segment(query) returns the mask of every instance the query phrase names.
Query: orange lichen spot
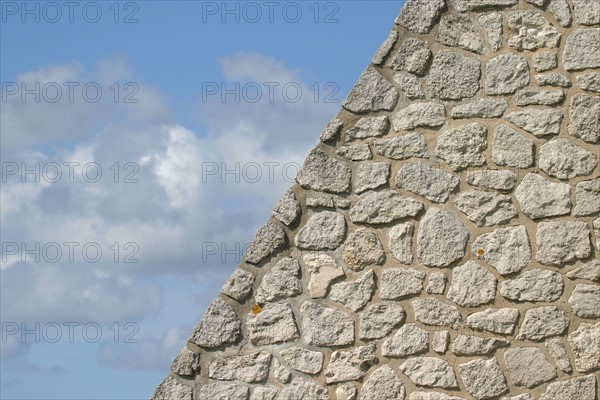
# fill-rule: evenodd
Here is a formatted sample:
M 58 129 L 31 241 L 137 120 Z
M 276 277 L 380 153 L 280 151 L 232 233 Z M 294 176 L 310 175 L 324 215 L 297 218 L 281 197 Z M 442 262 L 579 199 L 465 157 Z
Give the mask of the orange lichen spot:
M 483 249 L 479 249 L 477 252 L 478 256 L 482 256 L 484 254 L 484 250 Z
M 262 312 L 262 308 L 257 304 L 255 304 L 252 308 L 251 313 L 252 311 L 252 314 L 256 315 Z

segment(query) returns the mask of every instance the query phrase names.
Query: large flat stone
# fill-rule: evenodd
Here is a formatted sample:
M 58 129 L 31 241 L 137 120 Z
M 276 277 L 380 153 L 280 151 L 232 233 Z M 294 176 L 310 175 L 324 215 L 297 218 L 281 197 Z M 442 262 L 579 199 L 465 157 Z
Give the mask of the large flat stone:
M 465 255 L 467 243 L 470 237 L 470 233 L 466 226 L 452 213 L 431 206 L 421 220 L 417 240 L 417 253 L 419 260 L 429 267 L 446 267 L 460 259 Z

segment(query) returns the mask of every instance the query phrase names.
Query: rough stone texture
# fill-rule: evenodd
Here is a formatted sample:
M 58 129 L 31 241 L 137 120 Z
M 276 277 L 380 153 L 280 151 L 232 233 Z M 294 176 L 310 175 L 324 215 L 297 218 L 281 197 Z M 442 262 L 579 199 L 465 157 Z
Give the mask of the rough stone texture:
M 502 7 L 511 6 L 517 4 L 519 0 L 449 0 L 459 12 L 471 11 L 484 9 L 492 7 Z
M 410 0 L 335 118 L 330 120 L 294 183 L 275 206 L 270 217 L 172 365 L 169 378 L 159 386 L 153 400 L 587 400 L 598 400 L 597 376 L 600 369 L 600 165 L 600 17 L 598 0 Z M 309 142 L 282 126 L 280 138 L 292 140 L 279 152 L 285 158 Z
M 576 70 L 581 70 L 589 68 L 596 68 L 600 67 L 600 28 L 592 29 L 579 29 L 572 32 L 567 39 L 562 56 L 562 60 L 564 68 L 569 71 Z
M 456 171 L 471 167 L 480 166 L 485 164 L 485 152 L 487 148 L 487 128 L 476 121 L 475 123 L 469 124 L 457 129 L 452 129 L 441 134 L 438 139 L 436 150 L 436 156 L 446 162 L 452 169 Z
M 454 341 L 451 349 L 452 353 L 458 356 L 463 356 L 484 355 L 489 354 L 497 349 L 508 345 L 510 343 L 506 340 L 497 338 L 483 338 L 474 336 L 458 335 Z
M 324 354 L 320 352 L 308 350 L 300 347 L 292 347 L 281 351 L 280 354 L 283 360 L 292 368 L 304 373 L 313 375 L 317 374 L 322 370 L 324 359 Z
M 336 154 L 351 161 L 363 161 L 372 159 L 371 151 L 367 143 L 357 143 L 341 147 L 336 151 Z
M 249 400 L 274 400 L 277 395 L 278 391 L 276 388 L 264 386 L 259 386 L 254 388 L 251 395 Z
M 495 298 L 497 280 L 489 271 L 472 261 L 466 263 L 453 269 L 451 283 L 447 296 L 448 299 L 461 306 L 466 307 L 475 307 L 490 302 Z
M 568 278 L 573 279 L 584 279 L 594 281 L 600 281 L 600 260 L 596 259 L 591 261 L 584 265 L 571 271 L 566 274 Z
M 445 353 L 447 351 L 450 340 L 450 335 L 448 331 L 444 330 L 445 331 L 435 331 L 434 336 L 432 343 L 432 348 L 436 353 L 441 354 Z
M 512 335 L 517 323 L 520 314 L 516 308 L 503 308 L 501 309 L 489 308 L 484 311 L 474 313 L 468 316 L 466 322 L 469 327 L 475 329 L 486 330 L 495 333 Z
M 378 50 L 372 60 L 372 64 L 376 65 L 380 65 L 382 64 L 397 41 L 399 36 L 397 31 L 392 31 L 388 37 Z
M 494 98 L 485 97 L 469 103 L 460 104 L 452 108 L 450 117 L 459 119 L 464 118 L 497 118 L 502 117 L 504 113 L 508 108 L 508 104 L 506 100 L 501 98 L 496 99 Z
M 327 384 L 333 383 L 351 381 L 359 379 L 365 376 L 370 367 L 377 363 L 376 348 L 374 344 L 357 347 L 351 351 L 333 351 L 330 361 L 324 372 Z
M 272 212 L 273 217 L 288 226 L 292 224 L 298 217 L 301 213 L 301 207 L 300 203 L 296 199 L 295 194 L 290 190 L 282 197 L 276 205 Z
M 233 383 L 207 383 L 199 388 L 199 390 L 196 395 L 198 400 L 248 400 L 249 388 Z
M 517 175 L 515 172 L 507 170 L 481 170 L 479 171 L 468 171 L 467 176 L 467 182 L 471 185 L 481 187 L 486 189 L 505 190 L 511 190 L 517 182 Z
M 460 375 L 467 389 L 472 396 L 479 400 L 492 398 L 508 392 L 506 381 L 496 358 L 493 358 L 488 360 L 478 359 L 462 364 L 458 365 Z
M 238 301 L 242 301 L 246 299 L 250 295 L 252 290 L 252 286 L 255 280 L 254 276 L 249 272 L 239 268 L 234 271 L 234 272 L 228 279 L 222 288 L 221 293 Z
M 539 222 L 536 239 L 538 248 L 536 258 L 542 264 L 558 266 L 576 259 L 584 259 L 590 256 L 591 248 L 587 223 L 580 221 L 562 221 L 558 222 L 550 221 L 548 222 Z
M 389 120 L 387 116 L 379 116 L 375 117 L 365 117 L 360 119 L 352 128 L 348 129 L 345 133 L 347 141 L 355 139 L 363 139 L 371 137 L 377 137 L 385 135 L 389 129 L 390 125 Z
M 392 222 L 402 218 L 416 216 L 423 208 L 423 204 L 416 200 L 402 196 L 401 194 L 393 190 L 383 190 L 376 192 L 370 192 L 361 196 L 350 211 L 350 218 L 352 222 L 357 223 L 380 224 Z
M 594 170 L 597 165 L 597 158 L 593 153 L 578 146 L 565 137 L 547 142 L 540 147 L 540 168 L 549 175 L 561 179 L 570 179 L 577 176 L 588 175 Z
M 343 121 L 337 118 L 331 120 L 326 127 L 322 132 L 320 136 L 320 140 L 325 143 L 330 142 L 337 138 L 340 132 L 343 125 Z
M 568 214 L 572 206 L 570 198 L 571 190 L 570 185 L 563 183 L 555 183 L 538 174 L 532 173 L 528 173 L 523 179 L 515 191 L 515 196 L 523 213 L 532 219 L 536 219 L 553 216 Z
M 454 372 L 451 366 L 444 360 L 434 357 L 412 357 L 400 365 L 400 370 L 409 377 L 412 382 L 418 385 L 430 387 L 453 388 L 458 386 Z
M 241 323 L 232 307 L 220 298 L 216 298 L 209 307 L 201 320 L 196 327 L 189 340 L 199 346 L 210 349 L 223 345 L 237 342 L 241 336 L 241 331 L 240 329 Z
M 323 211 L 311 216 L 307 223 L 298 233 L 295 239 L 295 243 L 299 248 L 316 250 L 327 249 L 335 249 L 343 242 L 346 232 L 346 223 L 343 215 L 335 212 L 327 211 Z
M 297 182 L 304 188 L 318 191 L 322 191 L 334 193 L 342 193 L 348 191 L 350 187 L 351 173 L 350 168 L 345 164 L 322 150 L 316 149 L 310 153 L 296 178 Z
M 192 400 L 192 388 L 184 385 L 178 381 L 171 377 L 168 377 L 159 385 L 153 394 L 151 400 Z
M 417 253 L 419 260 L 429 267 L 446 267 L 460 259 L 465 255 L 467 243 L 470 237 L 469 230 L 456 216 L 449 212 L 436 208 L 430 207 L 422 218 L 419 228 L 417 239 Z
M 374 141 L 374 149 L 376 153 L 385 157 L 395 160 L 401 160 L 413 157 L 425 157 L 427 150 L 427 144 L 423 136 L 416 132 L 411 132 L 406 134 L 393 137 L 389 139 L 382 139 Z
M 374 231 L 366 228 L 361 227 L 350 234 L 344 244 L 342 252 L 342 257 L 347 266 L 356 271 L 359 271 L 370 265 L 383 263 L 385 259 L 385 253 L 382 245 L 378 237 Z
M 209 378 L 225 381 L 237 380 L 248 383 L 256 383 L 262 381 L 268 377 L 271 354 L 263 352 L 256 352 L 246 355 L 237 356 L 222 358 L 215 361 L 209 366 Z
M 442 294 L 444 293 L 447 280 L 446 276 L 442 272 L 434 271 L 430 273 L 428 282 L 427 293 L 432 294 Z
M 503 282 L 500 291 L 501 295 L 506 298 L 514 301 L 547 302 L 551 302 L 559 299 L 562 294 L 564 287 L 563 280 L 560 273 L 539 269 L 535 269 L 523 273 L 518 278 L 507 280 Z
M 349 309 L 355 312 L 363 308 L 370 299 L 375 289 L 375 280 L 373 271 L 371 270 L 363 275 L 361 278 L 351 282 L 342 282 L 336 283 L 331 286 L 329 298 L 342 304 Z
M 454 396 L 450 396 L 446 394 L 433 392 L 412 392 L 410 395 L 409 400 L 466 400 L 463 398 Z
M 316 253 L 318 254 L 306 254 L 303 258 L 303 262 L 310 274 L 310 278 L 307 286 L 309 294 L 313 298 L 321 298 L 326 296 L 330 283 L 337 278 L 345 275 L 341 266 L 330 255 Z
M 575 314 L 580 317 L 585 318 L 600 318 L 600 285 L 582 284 L 577 284 L 568 300 L 569 303 L 572 307 Z
M 548 352 L 554 360 L 556 365 L 564 372 L 568 373 L 572 373 L 572 368 L 570 360 L 568 356 L 566 347 L 564 343 L 559 339 L 553 339 L 546 341 L 546 348 Z
M 457 329 L 461 326 L 462 319 L 461 315 L 456 307 L 452 305 L 444 303 L 438 300 L 430 298 L 414 300 L 410 303 L 412 304 L 416 320 L 428 325 L 439 326 L 448 326 Z
M 311 207 L 316 208 L 320 207 L 329 208 L 333 208 L 334 204 L 333 197 L 329 195 L 318 194 L 318 195 L 311 196 L 307 197 L 306 202 L 307 207 Z
M 526 229 L 524 226 L 515 226 L 517 227 L 500 228 L 488 233 L 482 234 L 474 241 L 472 246 L 473 252 L 478 258 L 482 259 L 491 265 L 502 275 L 507 275 L 518 272 L 527 266 L 531 259 L 531 250 Z
M 368 67 L 360 76 L 357 83 L 350 92 L 341 106 L 352 112 L 359 114 L 381 111 L 389 111 L 394 108 L 398 100 L 399 95 L 397 91 L 390 82 L 388 82 L 374 67 Z
M 573 96 L 571 107 L 569 111 L 570 121 L 568 126 L 568 130 L 571 135 L 591 143 L 598 143 L 600 140 L 600 103 L 597 97 L 580 94 Z
M 559 104 L 564 100 L 565 96 L 563 90 L 541 90 L 538 88 L 532 90 L 528 89 L 518 90 L 514 98 L 515 105 L 523 107 L 534 105 L 545 105 L 549 106 Z
M 543 86 L 554 86 L 567 88 L 572 86 L 572 84 L 568 77 L 560 73 L 549 73 L 545 74 L 539 74 L 534 76 L 535 79 L 538 85 Z M 563 99 L 556 101 L 558 103 Z M 561 96 L 556 95 L 557 98 Z
M 406 72 L 402 71 L 395 74 L 393 78 L 394 81 L 401 91 L 405 94 L 407 98 L 412 99 L 420 99 L 424 97 L 424 94 L 421 87 L 421 84 L 417 76 L 413 74 Z
M 562 112 L 560 110 L 546 109 L 526 109 L 528 110 L 512 112 L 506 116 L 507 120 L 524 130 L 538 137 L 541 137 L 552 134 L 558 134 L 560 130 L 560 126 L 564 117 Z
M 255 298 L 256 302 L 262 304 L 267 302 L 274 301 L 296 296 L 302 293 L 303 289 L 299 278 L 300 270 L 300 266 L 298 261 L 292 258 L 287 257 L 282 259 L 264 275 L 260 286 L 257 291 Z
M 405 388 L 403 382 L 395 371 L 387 365 L 383 365 L 372 373 L 361 388 L 359 400 L 391 400 L 404 399 L 405 395 Z
M 392 121 L 394 129 L 398 131 L 408 130 L 412 130 L 419 127 L 438 127 L 443 125 L 446 121 L 446 114 L 444 106 L 442 104 L 433 102 L 418 102 L 416 103 L 412 103 L 398 112 L 394 115 Z
M 354 181 L 354 191 L 358 194 L 362 193 L 370 189 L 374 189 L 386 184 L 388 181 L 390 174 L 390 164 L 387 162 L 363 162 L 358 164 Z
M 453 47 L 458 47 L 479 54 L 483 54 L 485 50 L 485 41 L 477 31 L 473 23 L 467 15 L 444 15 L 441 19 L 438 30 L 437 37 L 437 41 L 445 45 Z
M 502 47 L 503 37 L 503 15 L 499 12 L 492 12 L 485 14 L 481 15 L 478 19 L 479 23 L 484 30 L 487 37 L 487 40 L 492 51 L 498 51 Z
M 352 344 L 354 341 L 354 320 L 346 313 L 311 302 L 306 302 L 301 306 L 302 324 L 302 330 L 306 344 L 317 346 L 340 346 Z
M 445 202 L 448 198 L 451 192 L 454 191 L 460 182 L 459 177 L 439 168 L 432 167 L 429 163 L 407 163 L 402 166 L 396 177 L 396 187 L 402 188 L 436 202 Z
M 596 325 L 585 323 L 580 324 L 576 331 L 572 332 L 568 335 L 568 341 L 573 352 L 575 358 L 574 362 L 575 368 L 578 372 L 589 372 L 594 370 L 600 368 L 600 322 L 594 324 Z
M 512 36 L 508 39 L 508 45 L 519 50 L 533 50 L 541 48 L 553 48 L 558 46 L 561 36 L 559 32 L 548 20 L 544 18 L 541 12 L 537 11 L 519 11 L 508 14 L 508 24 L 509 28 L 512 32 Z
M 266 345 L 294 341 L 299 338 L 299 333 L 295 321 L 294 315 L 289 304 L 274 303 L 270 303 L 257 313 L 249 313 L 246 320 L 246 327 L 248 331 L 248 336 L 250 340 L 255 346 L 260 345 Z
M 419 294 L 423 288 L 423 283 L 425 276 L 424 272 L 413 269 L 408 269 L 394 268 L 392 269 L 387 269 L 383 271 L 380 284 L 380 297 L 383 299 L 397 299 L 403 297 Z
M 492 159 L 494 163 L 500 166 L 506 166 L 520 168 L 526 168 L 531 167 L 534 163 L 534 145 L 533 141 L 525 137 L 511 128 L 505 125 L 500 125 L 495 129 L 492 144 Z
M 409 323 L 404 325 L 399 329 L 390 337 L 383 342 L 382 349 L 382 356 L 395 358 L 404 357 L 426 351 L 428 350 L 429 337 L 428 333 L 413 323 Z
M 570 10 L 569 5 L 566 0 L 551 0 L 546 9 L 551 12 L 555 18 L 562 27 L 570 27 L 572 23 L 572 18 Z
M 434 58 L 429 71 L 427 91 L 428 95 L 433 98 L 448 100 L 455 100 L 473 97 L 478 91 L 480 87 L 479 81 L 481 76 L 481 64 L 479 60 L 471 57 L 465 56 L 460 53 L 446 50 L 441 50 Z
M 597 93 L 600 92 L 600 72 L 591 72 L 578 75 L 576 79 L 577 80 L 577 84 L 581 89 Z
M 292 371 L 276 358 L 274 358 L 271 364 L 271 373 L 275 380 L 282 384 L 287 384 L 291 381 L 292 377 Z
M 502 224 L 507 222 L 518 214 L 510 196 L 486 191 L 476 190 L 471 190 L 460 193 L 456 198 L 454 202 L 458 210 L 462 212 L 473 222 L 478 226 L 488 226 Z
M 532 308 L 527 310 L 524 317 L 517 339 L 527 339 L 535 341 L 541 340 L 545 338 L 560 335 L 566 330 L 569 325 L 569 319 L 567 313 L 561 309 L 555 306 L 544 306 L 546 307 Z
M 593 179 L 595 180 L 579 182 L 576 186 L 576 205 L 574 209 L 574 215 L 579 216 L 585 216 L 594 214 L 600 212 L 600 179 Z
M 534 53 L 532 57 L 532 61 L 534 68 L 538 72 L 543 72 L 554 69 L 558 67 L 558 61 L 557 54 L 554 52 L 544 51 Z
M 283 229 L 278 225 L 270 223 L 261 228 L 253 241 L 250 245 L 244 257 L 245 261 L 252 264 L 259 264 L 261 261 L 270 256 L 287 243 L 286 235 Z
M 600 5 L 597 1 L 593 0 L 573 0 L 573 6 L 575 19 L 578 24 L 585 25 L 591 25 L 600 24 Z
M 540 400 L 560 400 L 565 399 L 592 400 L 596 400 L 596 379 L 593 374 L 577 377 L 567 380 L 552 383 L 548 385 L 545 391 L 540 398 Z
M 532 388 L 556 378 L 557 374 L 554 368 L 540 349 L 533 347 L 516 347 L 505 350 L 504 358 L 512 383 L 516 386 L 520 386 L 528 388 Z
M 330 400 L 328 395 L 326 389 L 316 382 L 304 379 L 296 378 L 289 384 L 283 387 L 276 398 L 276 400 L 304 400 L 308 399 L 321 400 Z
M 187 377 L 192 377 L 201 371 L 201 358 L 200 354 L 193 352 L 188 349 L 184 347 L 181 352 L 176 358 L 173 362 L 171 366 L 171 371 L 176 374 L 180 376 Z
M 492 95 L 511 94 L 517 90 L 526 86 L 530 80 L 530 74 L 528 64 L 525 58 L 519 55 L 513 54 L 504 54 L 488 60 L 486 68 L 487 74 L 485 84 L 485 94 Z
M 596 239 L 596 249 L 599 250 L 600 250 L 600 217 L 593 221 L 594 232 Z
M 357 390 L 355 386 L 349 383 L 343 383 L 337 387 L 336 390 L 335 394 L 337 399 L 340 400 L 356 400 L 357 394 Z
M 413 262 L 412 243 L 412 238 L 414 230 L 414 226 L 410 223 L 405 223 L 401 224 L 398 224 L 391 228 L 388 233 L 389 239 L 389 247 L 390 251 L 395 258 L 402 263 L 409 265 Z
M 406 313 L 401 305 L 392 303 L 377 303 L 369 306 L 360 314 L 359 331 L 359 339 L 379 339 L 384 337 L 391 333 L 394 328 L 402 323 L 406 317 Z
M 433 0 L 425 2 L 418 0 L 407 0 L 397 20 L 397 23 L 412 32 L 423 34 L 428 33 L 432 28 L 435 22 L 437 22 L 442 11 L 446 8 L 444 0 Z
M 402 70 L 420 75 L 424 73 L 431 58 L 431 52 L 428 43 L 414 38 L 407 38 L 401 45 L 390 65 L 391 68 L 398 71 Z

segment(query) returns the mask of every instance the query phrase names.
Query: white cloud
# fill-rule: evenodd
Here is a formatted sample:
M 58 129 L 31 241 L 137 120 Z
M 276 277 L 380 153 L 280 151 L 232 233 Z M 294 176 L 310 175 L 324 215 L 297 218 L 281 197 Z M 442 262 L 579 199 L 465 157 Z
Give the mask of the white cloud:
M 21 262 L 19 253 L 2 264 L 2 297 L 20 301 L 3 302 L 3 318 L 25 321 L 97 321 L 103 323 L 126 320 L 141 322 L 160 313 L 163 297 L 170 295 L 149 277 L 167 274 L 185 276 L 215 293 L 243 255 L 206 254 L 205 244 L 216 244 L 222 249 L 243 248 L 267 219 L 274 204 L 291 184 L 298 167 L 318 138 L 321 130 L 338 106 L 313 102 L 307 84 L 279 61 L 255 54 L 239 54 L 221 59 L 224 77 L 229 80 L 295 82 L 301 85 L 306 94 L 294 104 L 278 96 L 273 103 L 266 97 L 255 103 L 221 102 L 219 97 L 198 105 L 198 114 L 206 132 L 196 132 L 172 121 L 172 114 L 165 96 L 153 87 L 141 92 L 139 104 L 87 103 L 25 104 L 14 100 L 3 108 L 3 144 L 6 131 L 11 159 L 20 163 L 78 162 L 73 183 L 69 183 L 66 166 L 60 182 L 23 183 L 11 176 L 1 189 L 3 241 L 34 243 L 65 242 L 98 243 L 105 252 L 98 263 L 87 262 L 80 257 L 74 262 L 45 263 Z M 119 348 L 103 349 L 102 363 L 120 368 L 165 367 L 190 332 L 180 327 L 171 329 L 160 339 L 149 337 L 121 354 Z M 87 71 L 78 64 L 56 66 L 22 74 L 18 79 L 43 81 L 94 80 L 101 82 L 135 80 L 135 75 L 121 58 L 102 61 L 95 71 Z M 82 180 L 83 165 L 98 162 L 104 174 L 98 183 Z M 125 264 L 122 258 L 129 253 L 122 247 L 131 241 L 137 245 L 139 263 Z M 123 178 L 133 170 L 123 168 L 128 161 L 139 165 L 134 177 L 139 183 L 124 183 Z M 11 346 L 10 354 L 19 355 L 26 351 L 27 344 Z M 115 262 L 110 245 L 119 243 L 119 262 Z M 119 182 L 114 182 L 114 164 L 118 162 Z M 208 300 L 200 295 L 205 303 L 198 310 L 199 317 Z M 260 179 L 253 181 L 258 166 Z

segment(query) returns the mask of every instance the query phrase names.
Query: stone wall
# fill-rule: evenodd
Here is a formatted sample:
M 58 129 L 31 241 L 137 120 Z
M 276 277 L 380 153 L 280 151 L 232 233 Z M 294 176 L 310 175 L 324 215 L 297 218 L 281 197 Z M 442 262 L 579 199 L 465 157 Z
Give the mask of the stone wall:
M 172 366 L 172 373 L 157 389 L 152 399 L 203 400 L 379 400 L 396 399 L 425 400 L 491 399 L 516 400 L 596 400 L 600 363 L 600 173 L 600 0 L 407 0 L 390 34 L 343 104 L 342 112 L 323 131 L 320 144 L 309 154 L 295 184 L 273 209 L 273 217 L 258 233 L 244 259 L 205 314 Z

